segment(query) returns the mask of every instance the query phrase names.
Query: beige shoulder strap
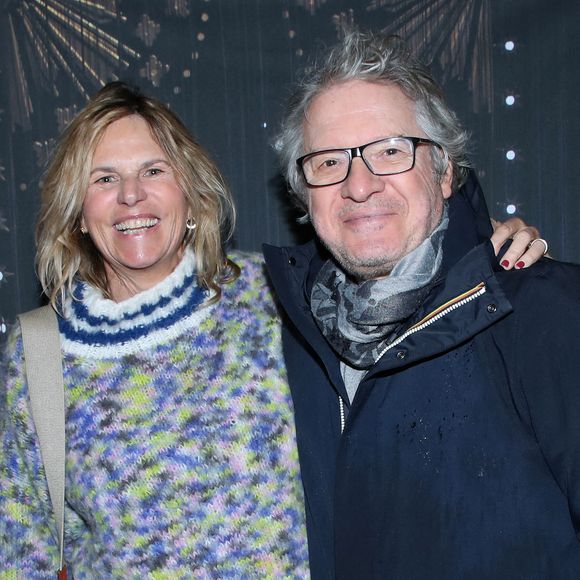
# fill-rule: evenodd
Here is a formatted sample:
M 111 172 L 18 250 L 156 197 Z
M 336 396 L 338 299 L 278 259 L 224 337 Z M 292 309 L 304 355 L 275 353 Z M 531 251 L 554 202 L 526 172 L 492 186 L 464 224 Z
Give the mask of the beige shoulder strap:
M 57 524 L 60 554 L 60 569 L 63 569 L 65 462 L 65 410 L 60 337 L 56 315 L 50 305 L 22 314 L 18 317 L 21 325 L 27 378 L 32 414 L 40 444 L 41 453 L 48 483 L 48 488 Z

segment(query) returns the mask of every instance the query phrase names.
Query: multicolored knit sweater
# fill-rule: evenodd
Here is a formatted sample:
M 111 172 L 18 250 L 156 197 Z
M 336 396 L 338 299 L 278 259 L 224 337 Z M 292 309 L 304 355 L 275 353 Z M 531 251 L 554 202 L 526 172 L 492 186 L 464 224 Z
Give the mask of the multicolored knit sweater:
M 231 256 L 243 269 L 239 280 L 226 286 L 218 303 L 206 306 L 207 295 L 196 286 L 192 254 L 187 253 L 173 274 L 156 287 L 118 304 L 104 298 L 94 289 L 80 284 L 81 300 L 66 302 L 66 317 L 60 320 L 67 413 L 65 556 L 74 578 L 271 578 L 308 576 L 303 500 L 297 456 L 291 401 L 283 367 L 276 309 L 266 285 L 260 258 L 245 253 Z M 0 416 L 4 423 L 0 446 L 0 578 L 53 578 L 57 565 L 56 529 L 29 405 L 19 328 L 10 336 L 1 377 L 5 409 Z

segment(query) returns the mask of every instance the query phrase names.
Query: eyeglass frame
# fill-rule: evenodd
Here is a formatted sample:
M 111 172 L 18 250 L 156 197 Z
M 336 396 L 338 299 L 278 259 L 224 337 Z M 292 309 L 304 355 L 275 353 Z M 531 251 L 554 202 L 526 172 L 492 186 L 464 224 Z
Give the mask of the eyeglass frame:
M 347 180 L 350 174 L 353 158 L 360 157 L 371 174 L 379 176 L 396 175 L 404 173 L 414 168 L 416 157 L 417 144 L 427 144 L 432 145 L 442 150 L 442 146 L 436 142 L 427 138 L 406 136 L 393 136 L 382 138 L 365 144 L 360 146 L 343 148 L 332 148 L 311 152 L 298 158 L 296 162 L 307 186 L 313 188 L 325 187 L 338 184 Z M 364 150 L 368 147 L 375 144 L 390 139 L 404 139 L 412 143 L 412 149 L 413 157 L 411 166 L 405 170 L 386 173 L 376 173 L 371 167 L 363 155 Z M 303 162 L 308 158 L 312 156 L 324 153 L 329 153 L 334 151 L 341 151 L 346 152 L 349 156 L 349 165 L 345 177 L 337 181 L 320 185 L 311 185 L 308 181 L 303 166 Z

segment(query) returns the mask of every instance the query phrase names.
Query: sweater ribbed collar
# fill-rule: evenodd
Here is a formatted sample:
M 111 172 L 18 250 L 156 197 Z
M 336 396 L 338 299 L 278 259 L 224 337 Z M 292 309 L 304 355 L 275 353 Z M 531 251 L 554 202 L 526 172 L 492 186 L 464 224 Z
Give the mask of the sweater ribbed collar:
M 134 353 L 144 349 L 151 348 L 179 335 L 187 328 L 191 328 L 192 317 L 205 317 L 209 308 L 202 308 L 209 295 L 207 290 L 198 286 L 195 270 L 195 257 L 192 250 L 187 249 L 175 270 L 159 284 L 119 303 L 103 297 L 101 291 L 84 282 L 78 282 L 73 289 L 74 298 L 68 295 L 63 308 L 64 316 L 59 322 L 64 351 L 79 355 L 95 356 L 100 358 Z

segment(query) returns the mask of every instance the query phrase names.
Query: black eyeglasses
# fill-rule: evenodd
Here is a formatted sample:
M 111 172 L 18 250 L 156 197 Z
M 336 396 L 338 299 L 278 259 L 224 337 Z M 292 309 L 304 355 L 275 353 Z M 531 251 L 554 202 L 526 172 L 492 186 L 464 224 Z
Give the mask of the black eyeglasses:
M 439 144 L 429 139 L 416 137 L 401 136 L 382 139 L 353 148 L 331 149 L 313 152 L 299 158 L 296 162 L 302 173 L 308 186 L 315 187 L 334 185 L 346 180 L 350 171 L 353 158 L 360 157 L 371 172 L 376 175 L 392 175 L 408 171 L 414 167 L 416 146 L 420 144 L 426 144 L 442 148 Z

